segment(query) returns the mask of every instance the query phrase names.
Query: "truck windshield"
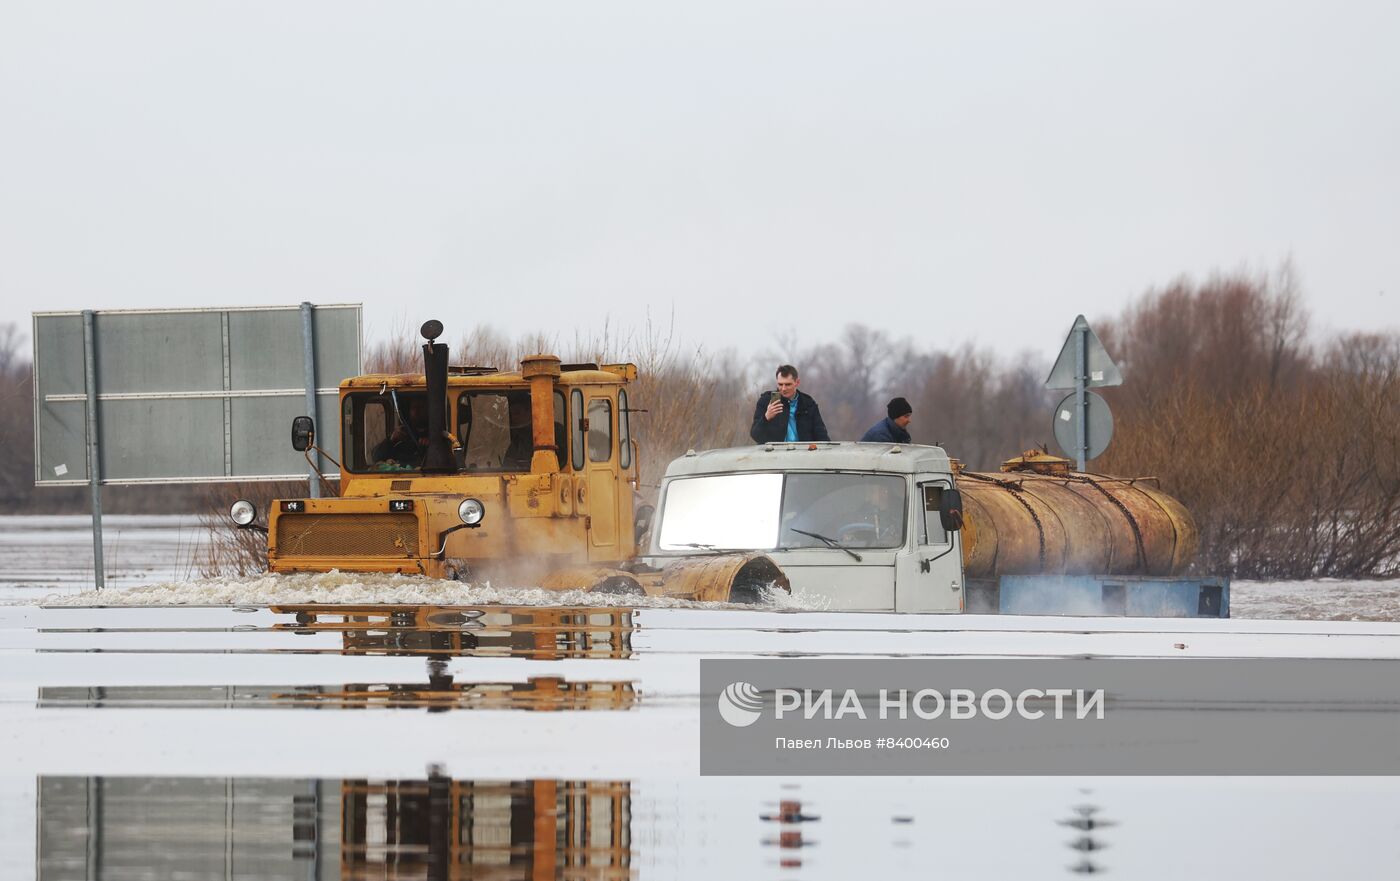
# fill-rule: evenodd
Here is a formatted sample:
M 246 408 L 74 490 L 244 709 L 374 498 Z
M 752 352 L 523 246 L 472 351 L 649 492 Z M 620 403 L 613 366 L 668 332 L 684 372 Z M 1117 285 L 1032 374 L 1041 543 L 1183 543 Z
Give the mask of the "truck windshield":
M 824 538 L 846 548 L 897 548 L 904 544 L 907 509 L 905 479 L 895 474 L 827 473 L 760 473 L 717 475 L 677 479 L 668 483 L 662 511 L 658 542 L 661 550 L 690 550 L 698 548 L 765 550 L 832 547 Z

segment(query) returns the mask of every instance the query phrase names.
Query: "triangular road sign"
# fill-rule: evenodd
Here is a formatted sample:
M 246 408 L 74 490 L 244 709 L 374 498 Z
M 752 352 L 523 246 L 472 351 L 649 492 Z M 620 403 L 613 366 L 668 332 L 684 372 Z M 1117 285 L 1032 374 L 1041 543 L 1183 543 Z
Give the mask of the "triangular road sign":
M 1121 385 L 1123 381 L 1120 371 L 1088 324 L 1083 315 L 1078 315 L 1045 383 L 1045 387 L 1051 389 L 1073 389 L 1077 387 L 1078 367 L 1076 360 L 1076 335 L 1083 331 L 1087 356 L 1087 381 L 1085 385 L 1089 388 Z

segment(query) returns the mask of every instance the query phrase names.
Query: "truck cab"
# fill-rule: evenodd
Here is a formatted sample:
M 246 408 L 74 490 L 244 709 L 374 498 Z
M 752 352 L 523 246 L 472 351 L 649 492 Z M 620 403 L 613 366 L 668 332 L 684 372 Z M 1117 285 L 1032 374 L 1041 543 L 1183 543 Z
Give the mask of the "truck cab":
M 958 613 L 966 605 L 960 538 L 961 502 L 948 455 L 936 446 L 820 442 L 798 442 L 688 453 L 672 462 L 663 479 L 647 554 L 653 566 L 696 553 L 761 552 L 773 560 L 788 577 L 794 596 L 819 596 L 833 609 Z

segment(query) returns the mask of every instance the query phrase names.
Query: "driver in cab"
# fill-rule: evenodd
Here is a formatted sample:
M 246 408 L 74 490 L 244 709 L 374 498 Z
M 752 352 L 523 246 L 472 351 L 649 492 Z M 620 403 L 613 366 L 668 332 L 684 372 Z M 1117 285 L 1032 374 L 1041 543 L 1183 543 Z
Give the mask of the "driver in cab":
M 373 448 L 371 455 L 376 464 L 394 463 L 404 467 L 416 468 L 422 463 L 427 445 L 427 411 L 426 402 L 421 396 L 407 399 L 404 410 L 399 410 L 396 424 L 392 433 Z
M 894 547 L 901 543 L 903 536 L 904 512 L 897 496 L 884 481 L 870 484 L 863 488 L 866 498 L 854 511 L 854 516 L 841 528 L 839 538 L 844 543 L 855 547 L 878 548 Z

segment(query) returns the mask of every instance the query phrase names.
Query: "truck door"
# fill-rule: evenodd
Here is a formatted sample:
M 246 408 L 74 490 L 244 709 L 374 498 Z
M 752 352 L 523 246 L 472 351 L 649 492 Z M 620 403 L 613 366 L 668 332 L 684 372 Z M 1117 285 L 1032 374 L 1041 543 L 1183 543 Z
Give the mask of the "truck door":
M 947 479 L 918 482 L 912 499 L 913 509 L 911 521 L 913 534 L 907 550 L 900 555 L 896 567 L 896 612 L 957 612 L 962 610 L 963 596 L 961 557 L 958 532 L 950 533 L 943 529 L 939 514 L 943 491 L 951 485 Z

